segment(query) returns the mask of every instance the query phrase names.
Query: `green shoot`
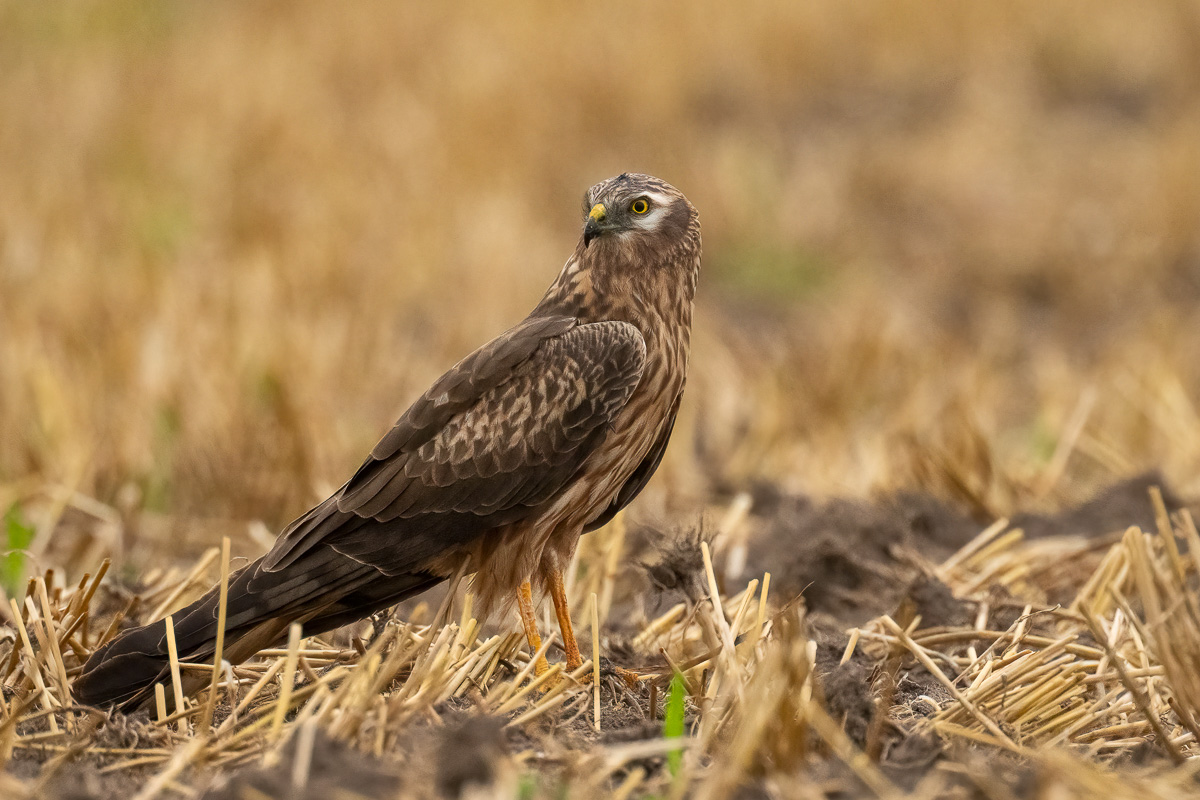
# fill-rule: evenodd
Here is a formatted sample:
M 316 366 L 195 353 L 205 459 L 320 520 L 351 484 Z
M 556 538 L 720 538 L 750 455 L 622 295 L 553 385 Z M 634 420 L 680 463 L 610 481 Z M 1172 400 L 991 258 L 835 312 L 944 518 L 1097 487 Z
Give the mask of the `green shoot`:
M 0 585 L 9 597 L 18 596 L 23 587 L 26 570 L 26 550 L 34 539 L 35 529 L 25 519 L 18 504 L 14 503 L 4 515 L 4 553 L 0 558 Z
M 685 732 L 684 713 L 684 707 L 686 692 L 683 676 L 677 672 L 671 680 L 664 716 L 664 725 L 663 732 L 664 738 L 682 738 Z M 678 776 L 682 762 L 682 747 L 668 752 L 668 765 L 672 776 Z

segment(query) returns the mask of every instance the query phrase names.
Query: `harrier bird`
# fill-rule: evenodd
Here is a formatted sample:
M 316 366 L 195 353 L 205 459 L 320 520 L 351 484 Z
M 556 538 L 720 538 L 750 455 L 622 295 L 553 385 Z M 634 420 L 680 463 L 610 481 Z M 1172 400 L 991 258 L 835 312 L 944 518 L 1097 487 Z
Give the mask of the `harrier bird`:
M 300 621 L 309 635 L 327 631 L 382 610 L 461 571 L 475 573 L 473 587 L 483 613 L 514 594 L 530 647 L 539 648 L 532 589 L 549 590 L 561 628 L 568 671 L 583 662 L 572 629 L 562 575 L 582 534 L 602 526 L 639 493 L 658 467 L 671 434 L 688 369 L 693 301 L 701 260 L 701 236 L 696 210 L 676 188 L 651 176 L 627 173 L 597 184 L 585 196 L 583 233 L 573 254 L 529 317 L 453 366 L 401 416 L 350 480 L 332 496 L 290 524 L 264 557 L 231 575 L 228 590 L 224 657 L 235 664 L 282 640 L 290 624 Z M 74 696 L 85 704 L 136 708 L 152 697 L 153 684 L 165 679 L 169 666 L 164 620 L 123 633 L 92 654 L 74 685 Z M 201 662 L 214 656 L 219 592 L 215 589 L 173 617 L 179 658 Z

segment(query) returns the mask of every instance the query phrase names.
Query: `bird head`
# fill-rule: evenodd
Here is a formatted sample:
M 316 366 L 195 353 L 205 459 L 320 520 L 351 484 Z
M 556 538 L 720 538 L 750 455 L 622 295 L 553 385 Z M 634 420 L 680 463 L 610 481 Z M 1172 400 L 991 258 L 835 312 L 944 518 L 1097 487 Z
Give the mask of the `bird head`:
M 677 318 L 688 327 L 700 267 L 701 249 L 700 223 L 695 209 L 677 189 L 662 180 L 643 174 L 625 173 L 594 185 L 584 196 L 584 226 L 579 244 L 533 314 L 562 314 L 588 319 L 633 319 L 652 311 L 656 316 Z
M 625 248 L 641 249 L 640 245 L 652 247 L 659 252 L 669 252 L 682 242 L 699 236 L 695 210 L 682 194 L 670 184 L 648 175 L 633 173 L 625 173 L 592 186 L 584 198 L 584 227 L 582 237 L 583 248 L 588 249 L 605 242 Z

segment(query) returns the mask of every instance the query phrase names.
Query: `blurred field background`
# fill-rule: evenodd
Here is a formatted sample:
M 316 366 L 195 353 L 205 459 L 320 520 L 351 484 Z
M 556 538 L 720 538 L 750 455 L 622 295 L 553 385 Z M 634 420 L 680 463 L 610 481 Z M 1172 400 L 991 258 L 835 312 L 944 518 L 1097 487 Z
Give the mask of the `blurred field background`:
M 711 490 L 763 479 L 822 495 L 917 483 L 964 492 L 995 514 L 1043 495 L 1076 495 L 1119 473 L 1158 466 L 1181 487 L 1200 487 L 1200 428 L 1193 403 L 1200 379 L 1200 11 L 1194 4 L 950 3 L 643 4 L 479 6 L 130 2 L 35 4 L 0 5 L 0 469 L 6 494 L 60 485 L 120 507 L 189 517 L 262 519 L 273 530 L 339 484 L 402 409 L 450 363 L 524 315 L 563 263 L 579 234 L 579 198 L 591 183 L 626 169 L 650 172 L 676 183 L 702 212 L 706 248 L 692 380 L 677 441 L 643 508 L 691 508 Z M 1083 422 L 1065 466 L 1053 455 L 1073 419 Z M 943 474 L 971 459 L 967 488 Z
M 580 197 L 590 184 L 622 171 L 647 171 L 676 184 L 701 211 L 705 245 L 690 384 L 665 466 L 632 510 L 634 518 L 680 526 L 755 485 L 826 498 L 919 488 L 966 508 L 983 524 L 1019 509 L 1058 509 L 1124 476 L 1154 468 L 1185 498 L 1200 491 L 1200 5 L 1191 2 L 1131 3 L 1038 2 L 548 3 L 18 2 L 0 1 L 0 507 L 14 528 L 37 530 L 36 567 L 76 566 L 105 554 L 140 567 L 195 553 L 231 534 L 242 552 L 262 551 L 268 535 L 340 484 L 394 419 L 445 367 L 525 315 L 560 268 L 580 234 Z M 90 551 L 45 529 L 69 497 L 94 511 Z

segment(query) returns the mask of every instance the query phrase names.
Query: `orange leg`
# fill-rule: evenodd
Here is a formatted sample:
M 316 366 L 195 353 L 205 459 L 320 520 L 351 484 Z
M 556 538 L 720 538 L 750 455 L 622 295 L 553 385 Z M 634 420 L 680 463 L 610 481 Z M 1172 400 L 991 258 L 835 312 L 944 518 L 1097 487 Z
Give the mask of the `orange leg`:
M 531 583 L 526 580 L 519 588 L 517 593 L 518 609 L 530 649 L 531 654 L 536 652 L 542 647 L 542 641 L 537 629 L 532 599 Z M 544 655 L 539 657 L 534 667 L 536 675 L 540 676 L 549 669 L 549 665 Z
M 574 633 L 561 572 L 555 570 L 550 573 L 548 584 L 563 637 L 567 661 L 565 666 L 566 672 L 572 672 L 580 667 L 583 661 Z M 639 683 L 639 677 L 636 673 L 630 672 L 619 667 L 611 667 L 612 672 L 622 679 L 630 688 L 636 688 Z M 584 681 L 590 680 L 590 675 L 582 677 Z
M 566 672 L 572 672 L 581 666 L 583 661 L 573 630 L 565 589 L 561 572 L 554 569 L 550 574 L 549 587 L 563 639 L 566 656 Z

